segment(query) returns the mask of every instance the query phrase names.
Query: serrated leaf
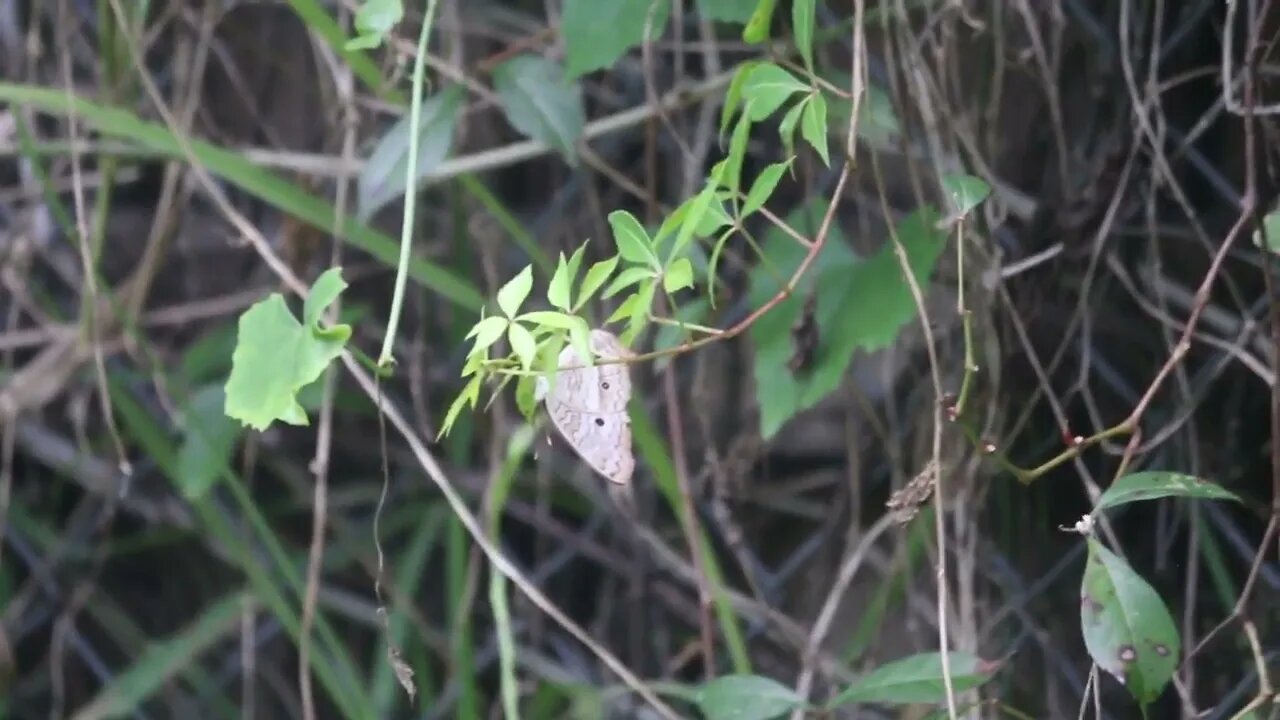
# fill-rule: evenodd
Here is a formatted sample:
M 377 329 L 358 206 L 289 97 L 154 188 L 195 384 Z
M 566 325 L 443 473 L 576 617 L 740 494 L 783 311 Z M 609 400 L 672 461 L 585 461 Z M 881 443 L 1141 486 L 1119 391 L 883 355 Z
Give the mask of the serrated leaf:
M 929 651 L 885 664 L 855 682 L 826 704 L 830 710 L 851 703 L 903 704 L 932 703 L 946 700 L 942 663 L 942 653 Z M 947 656 L 953 691 L 957 694 L 979 686 L 991 679 L 995 665 L 968 653 L 950 652 Z
M 641 223 L 630 213 L 624 210 L 615 210 L 608 215 L 608 220 L 613 231 L 616 245 L 621 256 L 629 262 L 648 265 L 655 268 L 659 267 L 658 259 L 652 248 L 648 235 Z
M 183 410 L 184 424 L 184 438 L 179 450 L 177 479 L 182 496 L 189 500 L 197 500 L 205 495 L 227 466 L 237 439 L 242 431 L 241 427 L 224 413 L 225 391 L 221 385 L 206 385 L 195 392 Z
M 794 293 L 756 321 L 749 332 L 754 348 L 754 369 L 762 435 L 768 439 L 793 415 L 814 405 L 838 387 L 855 350 L 873 351 L 889 345 L 903 326 L 916 317 L 915 303 L 890 244 L 886 241 L 874 255 L 858 260 L 849 249 L 838 226 L 834 222 L 824 246 Z M 945 244 L 946 236 L 936 229 L 937 212 L 926 206 L 901 219 L 896 230 L 917 283 L 924 288 Z M 779 229 L 771 229 L 763 244 L 763 254 L 770 259 L 775 273 L 758 266 L 751 274 L 750 303 L 756 308 L 777 294 L 781 282 L 791 275 L 807 251 Z M 819 340 L 810 369 L 798 377 L 787 367 L 794 351 L 791 331 L 809 294 L 816 291 L 815 319 Z M 813 234 L 820 223 L 825 203 L 816 201 L 791 214 L 787 224 L 803 233 Z
M 349 325 L 341 324 L 325 328 L 317 324 L 323 311 L 346 286 L 339 268 L 331 268 L 318 279 L 309 292 L 305 305 L 305 317 L 316 319 L 305 326 L 290 312 L 282 296 L 275 292 L 241 314 L 238 326 L 237 345 L 232 357 L 232 369 L 225 386 L 225 411 L 228 416 L 258 430 L 264 430 L 277 420 L 302 427 L 309 424 L 306 413 L 296 400 L 298 391 L 316 380 L 334 358 L 340 355 L 352 331 Z
M 789 159 L 783 162 L 773 163 L 762 170 L 753 183 L 742 206 L 741 215 L 744 218 L 762 208 L 774 191 L 778 183 L 791 164 L 793 159 Z
M 1117 480 L 1099 497 L 1094 512 L 1133 502 L 1174 496 L 1201 499 L 1242 501 L 1237 495 L 1212 482 L 1195 476 L 1163 471 L 1145 471 L 1126 475 Z
M 565 80 L 564 73 L 558 65 L 539 55 L 522 54 L 504 62 L 493 70 L 493 82 L 502 108 L 509 122 L 523 134 L 557 149 L 571 166 L 577 164 L 576 146 L 585 125 L 585 112 L 583 108 L 580 87 Z
M 518 313 L 521 306 L 527 298 L 532 288 L 532 265 L 526 265 L 523 270 L 506 283 L 497 293 L 497 302 L 502 312 L 509 318 L 515 317 Z
M 1141 704 L 1148 705 L 1158 698 L 1174 672 L 1180 657 L 1180 640 L 1172 617 L 1156 591 L 1120 558 L 1101 545 L 1096 539 L 1089 537 L 1087 541 L 1089 554 L 1083 578 L 1081 594 L 1081 626 L 1087 651 L 1097 665 L 1118 679 Z
M 531 311 L 521 315 L 516 319 L 523 321 L 560 329 L 569 329 L 576 325 L 585 321 L 576 316 L 552 311 Z
M 584 306 L 615 270 L 619 259 L 618 254 L 607 259 L 594 263 L 585 276 L 575 306 L 575 310 Z
M 753 675 L 725 675 L 710 681 L 700 689 L 696 696 L 697 705 L 707 720 L 772 720 L 803 704 L 803 700 L 790 688 L 770 678 Z
M 361 169 L 357 182 L 357 217 L 363 222 L 387 204 L 401 197 L 406 189 L 406 173 L 409 148 L 409 129 L 411 114 L 407 112 L 382 137 Z M 450 86 L 428 98 L 421 105 L 419 123 L 418 154 L 415 170 L 419 178 L 417 185 L 421 186 L 434 170 L 449 155 L 458 113 L 465 99 L 464 91 L 458 86 Z
M 663 276 L 663 282 L 664 290 L 668 293 L 673 293 L 679 290 L 693 286 L 693 267 L 689 259 L 681 257 L 675 260 L 667 269 Z
M 749 73 L 743 85 L 743 95 L 746 101 L 746 114 L 755 122 L 764 120 L 775 112 L 793 95 L 799 92 L 806 92 L 811 88 L 798 80 L 786 70 L 772 63 L 761 63 Z
M 801 55 L 806 68 L 811 74 L 814 70 L 813 59 L 813 46 L 814 28 L 816 20 L 816 0 L 793 0 L 792 7 L 792 21 L 794 40 L 795 44 Z
M 650 6 L 657 1 L 652 20 L 650 37 L 657 38 L 663 34 L 670 10 L 670 0 L 612 0 L 608 3 L 597 0 L 564 0 L 560 37 L 564 38 L 566 70 L 569 77 L 574 78 L 595 70 L 609 68 L 624 54 L 643 41 Z
M 529 370 L 537 353 L 537 343 L 530 331 L 521 324 L 514 322 L 508 326 L 508 341 L 519 359 L 524 370 Z
M 470 354 L 476 354 L 492 346 L 505 331 L 509 321 L 505 316 L 491 316 L 478 322 L 467 335 L 468 339 L 474 336 L 476 339 Z
M 655 277 L 654 271 L 647 267 L 632 267 L 624 270 L 619 274 L 605 291 L 602 296 L 603 299 L 608 299 L 631 286 L 649 278 Z
M 570 274 L 568 265 L 562 252 L 560 253 L 556 269 L 548 285 L 547 296 L 548 302 L 553 306 L 568 311 L 570 307 L 570 295 L 571 287 L 574 277 Z
M 990 195 L 990 186 L 980 178 L 964 174 L 948 174 L 941 179 L 941 183 L 951 203 L 953 213 L 963 216 L 967 214 Z
M 481 383 L 483 376 L 478 374 L 472 377 L 462 391 L 451 403 L 437 438 L 441 438 L 446 436 L 462 410 L 469 406 L 474 409 L 478 400 Z
M 828 150 L 827 125 L 827 103 L 821 92 L 814 92 L 806 104 L 801 116 L 800 127 L 802 136 L 818 153 L 825 165 L 830 166 L 830 159 Z

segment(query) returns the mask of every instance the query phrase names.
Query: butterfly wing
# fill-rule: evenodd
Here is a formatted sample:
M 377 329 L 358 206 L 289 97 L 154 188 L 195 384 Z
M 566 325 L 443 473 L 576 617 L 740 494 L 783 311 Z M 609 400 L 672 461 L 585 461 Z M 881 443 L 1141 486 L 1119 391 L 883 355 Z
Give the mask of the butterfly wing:
M 583 459 L 607 479 L 618 484 L 628 483 L 634 470 L 630 422 L 627 410 L 631 389 L 628 366 L 624 363 L 610 363 L 587 366 L 573 346 L 566 346 L 558 357 L 558 367 L 571 368 L 556 373 L 553 385 L 542 392 L 549 415 L 560 433 Z M 596 329 L 590 332 L 591 350 L 603 360 L 627 358 L 632 354 L 609 332 Z
M 614 413 L 625 412 L 631 396 L 631 382 L 628 364 L 616 362 L 598 363 L 588 367 L 573 346 L 565 346 L 558 359 L 558 367 L 571 368 L 555 373 L 554 385 L 544 392 L 544 396 L 554 398 L 573 409 L 589 413 Z M 590 343 L 593 352 L 602 360 L 625 359 L 634 355 L 611 334 L 594 328 L 591 332 Z
M 581 411 L 560 402 L 552 396 L 547 402 L 548 412 L 558 431 L 574 449 L 592 468 L 612 482 L 618 484 L 629 483 L 634 470 L 634 460 L 629 416 L 625 412 L 615 413 L 594 413 Z

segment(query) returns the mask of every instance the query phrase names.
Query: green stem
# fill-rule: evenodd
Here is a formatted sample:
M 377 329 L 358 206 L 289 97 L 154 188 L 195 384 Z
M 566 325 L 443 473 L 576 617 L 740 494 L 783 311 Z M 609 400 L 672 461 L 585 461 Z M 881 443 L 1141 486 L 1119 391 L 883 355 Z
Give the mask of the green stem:
M 422 90 L 427 47 L 436 7 L 438 0 L 429 0 L 419 37 L 415 59 L 410 110 L 409 150 L 406 166 L 406 189 L 399 258 L 386 336 L 378 360 L 378 366 L 383 369 L 394 363 L 392 352 L 402 306 L 412 245 L 412 230 L 414 225 L 419 128 L 421 118 Z
M 963 248 L 964 235 L 963 230 L 964 224 L 962 218 L 957 224 L 958 301 L 957 308 L 962 323 L 964 346 L 964 365 L 961 386 L 956 403 L 952 412 L 953 417 L 959 418 L 963 415 L 971 386 L 971 382 L 976 369 L 973 350 L 971 313 L 965 303 L 964 261 Z

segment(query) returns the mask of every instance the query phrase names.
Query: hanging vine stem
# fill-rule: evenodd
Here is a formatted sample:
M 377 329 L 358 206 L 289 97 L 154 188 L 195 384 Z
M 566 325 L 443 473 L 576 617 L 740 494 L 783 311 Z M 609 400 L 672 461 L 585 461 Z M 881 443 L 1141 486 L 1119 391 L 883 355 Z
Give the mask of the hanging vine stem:
M 401 235 L 399 257 L 386 333 L 377 363 L 379 370 L 394 364 L 392 350 L 397 332 L 411 255 L 415 208 L 419 131 L 427 47 L 438 0 L 429 0 L 419 37 L 414 64 L 410 110 L 408 153 L 406 160 L 406 191 L 404 195 L 405 204 Z

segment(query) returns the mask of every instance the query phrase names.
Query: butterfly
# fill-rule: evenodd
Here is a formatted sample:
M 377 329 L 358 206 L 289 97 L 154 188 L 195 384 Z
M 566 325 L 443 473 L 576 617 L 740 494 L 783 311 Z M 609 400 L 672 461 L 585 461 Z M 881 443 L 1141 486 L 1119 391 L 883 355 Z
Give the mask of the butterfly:
M 611 363 L 588 366 L 571 344 L 562 350 L 558 359 L 558 370 L 553 381 L 541 376 L 536 382 L 535 399 L 543 401 L 554 426 L 580 457 L 605 478 L 618 485 L 628 485 L 634 470 L 635 462 L 632 450 L 632 437 L 627 407 L 631 393 L 629 366 L 625 363 Z M 600 360 L 627 359 L 635 355 L 611 333 L 601 329 L 592 329 L 589 334 L 590 350 Z

